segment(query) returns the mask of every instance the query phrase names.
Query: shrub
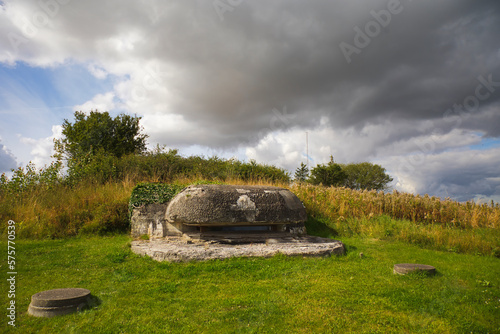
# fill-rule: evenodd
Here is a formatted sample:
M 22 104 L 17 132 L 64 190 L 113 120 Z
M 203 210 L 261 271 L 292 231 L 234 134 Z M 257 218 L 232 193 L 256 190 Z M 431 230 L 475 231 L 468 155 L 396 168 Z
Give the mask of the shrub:
M 147 183 L 139 183 L 132 191 L 129 203 L 129 216 L 131 215 L 133 208 L 139 207 L 146 204 L 160 204 L 168 202 L 180 191 L 185 188 L 185 185 L 169 184 Z
M 36 189 L 46 190 L 54 187 L 61 183 L 63 179 L 62 176 L 62 162 L 57 161 L 50 164 L 50 165 L 37 170 L 35 166 L 32 162 L 28 163 L 25 168 L 19 167 L 18 169 L 12 170 L 13 174 L 9 181 L 4 173 L 0 177 L 0 196 L 20 196 Z

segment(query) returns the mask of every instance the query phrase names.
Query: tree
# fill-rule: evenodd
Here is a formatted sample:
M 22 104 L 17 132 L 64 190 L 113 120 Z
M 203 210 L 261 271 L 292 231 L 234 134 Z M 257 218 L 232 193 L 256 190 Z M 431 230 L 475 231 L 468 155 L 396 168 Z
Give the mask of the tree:
M 294 175 L 294 179 L 299 182 L 305 182 L 307 179 L 309 175 L 309 170 L 307 166 L 307 165 L 302 162 L 301 163 L 300 167 L 297 168 Z
M 341 166 L 346 175 L 344 186 L 353 189 L 382 190 L 387 188 L 387 184 L 394 180 L 387 174 L 385 169 L 379 165 L 366 162 L 361 163 L 353 163 Z
M 139 124 L 140 117 L 121 114 L 113 118 L 106 112 L 91 111 L 88 117 L 85 113 L 76 111 L 74 114 L 76 122 L 72 123 L 65 119 L 62 125 L 63 129 L 62 133 L 64 137 L 55 142 L 55 149 L 60 158 L 64 156 L 70 161 L 75 161 L 96 154 L 110 155 L 119 158 L 125 155 L 143 153 L 146 148 L 146 141 L 147 135 L 141 133 L 141 128 Z
M 311 170 L 311 174 L 310 181 L 313 184 L 322 184 L 325 186 L 338 186 L 342 185 L 345 181 L 346 175 L 341 166 L 333 161 L 333 156 L 330 161 L 327 165 L 318 165 Z

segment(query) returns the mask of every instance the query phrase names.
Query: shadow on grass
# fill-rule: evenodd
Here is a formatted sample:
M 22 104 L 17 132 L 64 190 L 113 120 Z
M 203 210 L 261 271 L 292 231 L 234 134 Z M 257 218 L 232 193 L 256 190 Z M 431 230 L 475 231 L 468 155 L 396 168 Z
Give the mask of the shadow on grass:
M 406 274 L 399 274 L 395 273 L 393 274 L 400 277 L 403 279 L 411 280 L 430 279 L 435 278 L 439 278 L 444 276 L 442 273 L 437 270 L 433 273 L 430 273 L 425 271 L 415 270 L 417 271 L 410 272 Z
M 339 235 L 339 233 L 334 229 L 330 227 L 324 222 L 320 219 L 314 218 L 309 216 L 305 224 L 307 230 L 307 234 L 315 236 L 317 236 L 325 238 L 333 238 Z
M 338 231 L 333 228 L 329 227 L 320 217 L 320 219 L 309 216 L 305 224 L 307 230 L 307 234 L 310 235 L 333 239 L 339 237 Z M 350 245 L 344 244 L 345 248 L 345 256 L 349 253 L 357 250 L 357 247 Z
M 94 309 L 98 307 L 102 304 L 102 300 L 93 294 L 90 294 L 86 307 L 85 307 L 81 310 L 90 310 Z
M 345 255 L 348 255 L 349 253 L 357 251 L 358 249 L 357 247 L 350 245 L 348 245 L 344 243 L 345 249 Z

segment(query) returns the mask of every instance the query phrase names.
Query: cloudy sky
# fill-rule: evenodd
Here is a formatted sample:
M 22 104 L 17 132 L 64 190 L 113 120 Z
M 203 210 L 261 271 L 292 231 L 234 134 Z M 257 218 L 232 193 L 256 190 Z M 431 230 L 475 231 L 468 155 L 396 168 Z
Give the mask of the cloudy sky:
M 74 111 L 101 110 L 116 115 L 123 112 L 140 116 L 151 147 L 160 144 L 180 149 L 180 154 L 231 157 L 277 165 L 293 172 L 303 161 L 311 166 L 328 162 L 331 154 L 340 163 L 368 161 L 383 165 L 394 179 L 393 188 L 402 191 L 448 197 L 459 200 L 500 199 L 500 35 L 500 1 L 473 0 L 309 0 L 212 0 L 202 1 L 128 0 L 112 1 L 40 0 L 0 0 L 0 172 L 24 165 L 31 160 L 40 165 L 50 162 L 53 139 L 60 135 L 63 119 L 72 120 Z M 306 154 L 306 132 L 309 140 L 309 158 Z

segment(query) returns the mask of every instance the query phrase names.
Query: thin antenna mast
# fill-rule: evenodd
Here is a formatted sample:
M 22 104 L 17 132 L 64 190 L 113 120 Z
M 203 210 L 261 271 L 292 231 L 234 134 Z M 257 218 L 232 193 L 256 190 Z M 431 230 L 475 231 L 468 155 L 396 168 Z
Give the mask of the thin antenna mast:
M 306 166 L 308 170 L 309 157 L 308 152 L 308 133 L 306 130 Z

